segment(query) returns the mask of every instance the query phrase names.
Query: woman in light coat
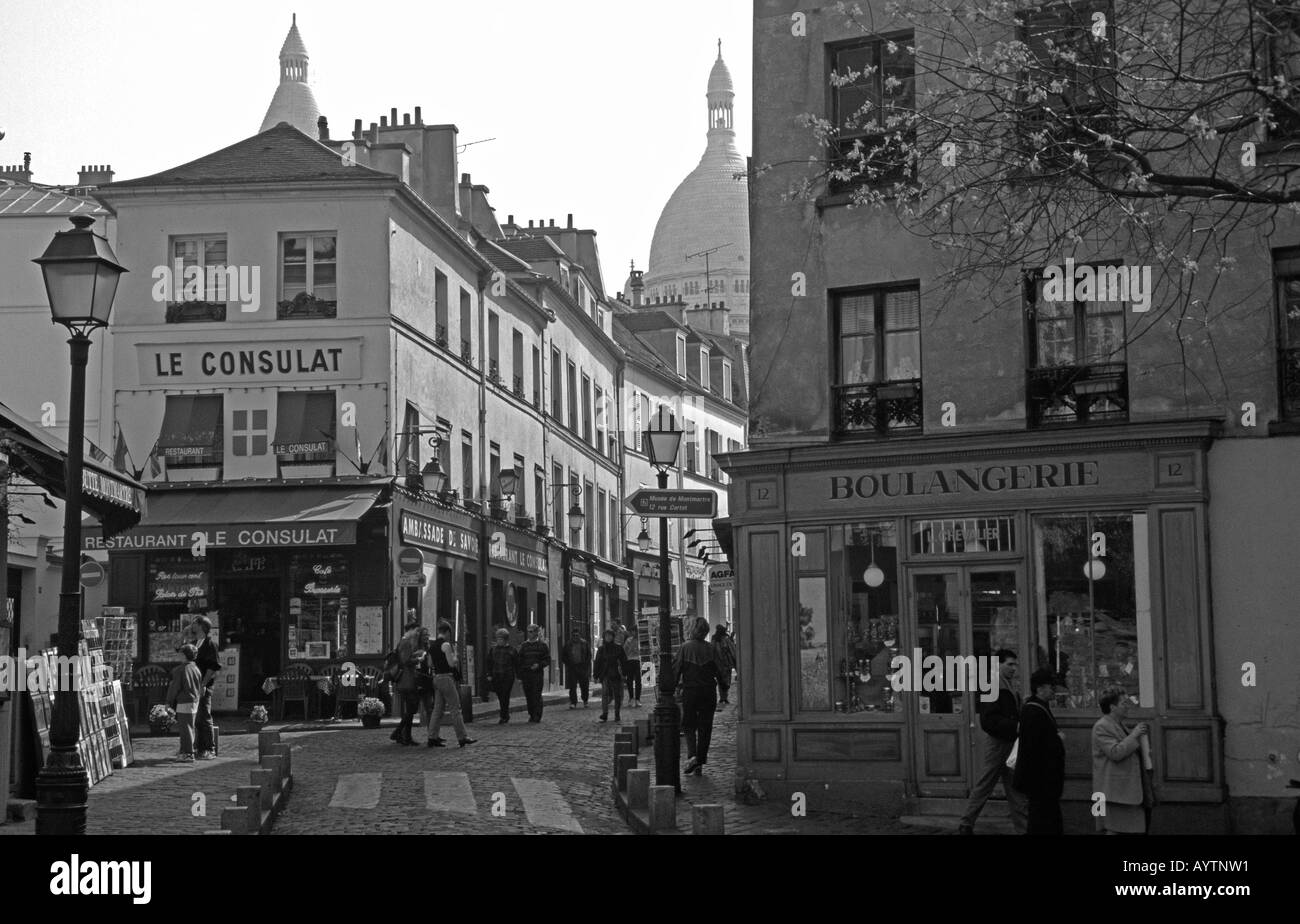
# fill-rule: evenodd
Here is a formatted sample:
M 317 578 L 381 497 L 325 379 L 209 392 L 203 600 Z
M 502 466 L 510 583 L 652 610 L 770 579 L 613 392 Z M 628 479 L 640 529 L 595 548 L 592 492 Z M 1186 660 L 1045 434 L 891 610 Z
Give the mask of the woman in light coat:
M 1103 715 L 1092 729 L 1093 792 L 1104 796 L 1104 809 L 1097 819 L 1097 829 L 1107 834 L 1148 834 L 1154 799 L 1150 773 L 1144 766 L 1142 742 L 1149 734 L 1149 725 L 1140 721 L 1130 730 L 1125 722 L 1131 706 L 1130 699 L 1122 689 L 1112 688 L 1103 692 L 1099 702 Z

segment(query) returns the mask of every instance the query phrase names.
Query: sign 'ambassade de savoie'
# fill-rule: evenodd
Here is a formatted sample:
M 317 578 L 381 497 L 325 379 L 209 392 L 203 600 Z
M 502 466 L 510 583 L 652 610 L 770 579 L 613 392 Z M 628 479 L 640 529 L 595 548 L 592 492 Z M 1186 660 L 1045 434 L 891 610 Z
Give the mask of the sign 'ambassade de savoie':
M 835 474 L 830 477 L 829 500 L 866 499 L 881 497 L 909 497 L 933 495 L 996 494 L 1011 491 L 1031 491 L 1099 487 L 1101 483 L 1099 463 L 1093 460 L 939 467 L 855 474 Z

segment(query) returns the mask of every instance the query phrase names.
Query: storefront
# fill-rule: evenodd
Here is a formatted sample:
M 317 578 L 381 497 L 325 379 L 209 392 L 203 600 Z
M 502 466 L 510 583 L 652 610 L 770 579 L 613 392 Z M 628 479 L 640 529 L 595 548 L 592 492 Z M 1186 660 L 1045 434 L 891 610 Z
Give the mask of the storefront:
M 956 673 L 913 690 L 896 690 L 894 657 L 992 658 L 1001 647 L 1018 652 L 1023 695 L 1032 670 L 1047 667 L 1057 676 L 1056 715 L 1067 740 L 1067 800 L 1086 800 L 1091 792 L 1090 729 L 1099 716 L 1098 697 L 1107 687 L 1119 687 L 1134 702 L 1133 720 L 1152 724 L 1158 798 L 1211 814 L 1224 799 L 1221 725 L 1213 710 L 1208 596 L 1206 455 L 1212 424 L 1189 423 L 1136 428 L 955 440 L 752 451 L 730 457 L 731 511 L 738 598 L 736 618 L 743 671 L 772 681 L 747 687 L 737 746 L 739 770 L 772 794 L 803 790 L 829 800 L 870 802 L 900 813 L 923 798 L 964 800 L 979 768 L 982 741 L 975 717 L 981 692 Z
M 84 548 L 110 553 L 110 603 L 138 618 L 139 664 L 172 665 L 180 660 L 176 649 L 191 637 L 190 623 L 201 613 L 211 619 L 223 656 L 233 656 L 238 680 L 216 705 L 226 710 L 266 699 L 265 682 L 293 663 L 303 663 L 316 674 L 329 664 L 350 660 L 360 665 L 381 662 L 386 646 L 388 531 L 380 506 L 388 486 L 384 480 L 360 479 L 350 482 L 307 485 L 211 486 L 159 486 L 151 490 L 147 514 L 138 527 L 109 539 L 88 530 Z
M 510 644 L 517 647 L 526 640 L 526 630 L 529 625 L 536 624 L 545 628 L 549 602 L 549 554 L 546 541 L 530 531 L 518 528 L 503 520 L 492 519 L 484 523 L 488 531 L 487 554 L 488 598 L 490 602 L 489 617 L 477 639 L 480 651 L 493 644 L 495 630 L 505 628 L 510 634 Z M 476 689 L 483 684 L 482 670 L 475 675 Z M 558 650 L 552 653 L 554 661 L 558 656 Z M 485 686 L 479 695 L 487 696 Z

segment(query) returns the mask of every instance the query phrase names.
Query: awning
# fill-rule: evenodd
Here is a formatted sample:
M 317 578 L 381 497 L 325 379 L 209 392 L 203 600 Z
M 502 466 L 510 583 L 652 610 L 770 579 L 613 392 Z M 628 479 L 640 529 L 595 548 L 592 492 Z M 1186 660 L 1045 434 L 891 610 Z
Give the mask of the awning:
M 22 417 L 0 402 L 0 438 L 9 439 L 13 446 L 9 454 L 9 464 L 13 472 L 61 499 L 65 498 L 65 462 L 67 446 L 62 439 Z M 82 507 L 101 521 L 103 534 L 112 535 L 138 522 L 145 505 L 145 487 L 130 477 L 98 463 L 87 456 L 83 461 L 82 488 Z
M 333 453 L 335 442 L 335 397 L 333 392 L 287 391 L 279 393 L 275 438 L 272 449 L 278 455 Z
M 236 487 L 227 484 L 220 488 L 159 488 L 151 492 L 148 512 L 137 527 L 109 540 L 92 533 L 85 538 L 85 549 L 113 550 L 192 549 L 197 542 L 208 548 L 253 548 L 350 545 L 356 542 L 358 521 L 376 506 L 387 491 L 388 480 L 370 480 L 350 484 Z
M 179 458 L 216 455 L 220 453 L 223 402 L 221 395 L 169 395 L 166 399 L 166 407 L 157 447 L 167 458 Z

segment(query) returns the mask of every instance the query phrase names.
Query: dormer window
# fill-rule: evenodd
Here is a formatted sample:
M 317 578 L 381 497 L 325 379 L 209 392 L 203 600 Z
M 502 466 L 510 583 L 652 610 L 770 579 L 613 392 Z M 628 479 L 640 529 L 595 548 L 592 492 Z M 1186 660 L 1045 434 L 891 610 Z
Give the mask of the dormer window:
M 700 385 L 706 391 L 710 391 L 710 353 L 707 348 L 701 347 L 699 351 L 699 367 Z
M 724 359 L 722 362 L 722 397 L 728 401 L 732 401 L 732 368 L 730 362 Z

